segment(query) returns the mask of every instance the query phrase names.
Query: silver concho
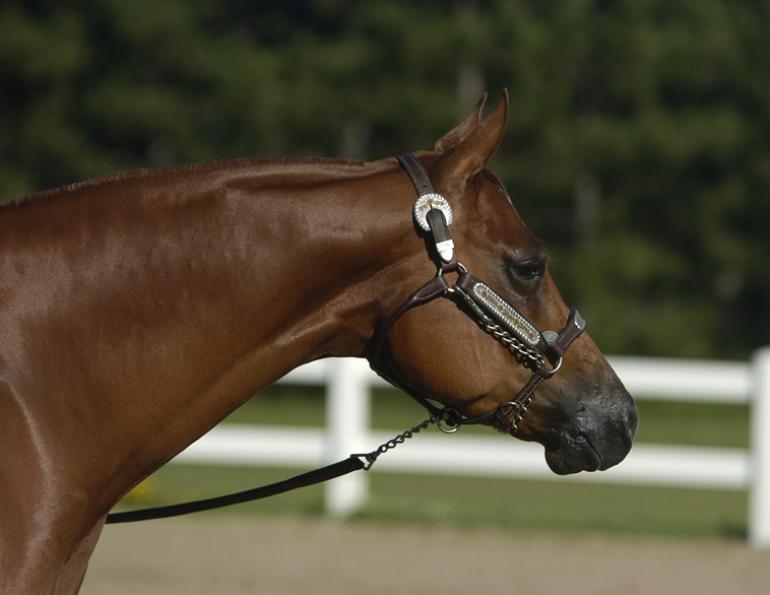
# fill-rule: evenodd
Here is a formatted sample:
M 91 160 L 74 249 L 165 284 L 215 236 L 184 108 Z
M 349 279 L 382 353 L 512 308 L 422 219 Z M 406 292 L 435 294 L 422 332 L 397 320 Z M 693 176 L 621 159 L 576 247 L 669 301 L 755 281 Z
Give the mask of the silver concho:
M 447 225 L 452 225 L 453 217 L 451 207 L 447 199 L 443 196 L 437 193 L 429 193 L 420 196 L 414 203 L 413 214 L 416 222 L 421 229 L 426 232 L 431 231 L 427 219 L 427 214 L 433 207 L 443 212 Z
M 541 336 L 538 330 L 517 311 L 502 298 L 495 293 L 491 288 L 479 282 L 473 286 L 473 292 L 480 302 L 506 325 L 513 332 L 532 347 L 536 347 L 541 342 Z

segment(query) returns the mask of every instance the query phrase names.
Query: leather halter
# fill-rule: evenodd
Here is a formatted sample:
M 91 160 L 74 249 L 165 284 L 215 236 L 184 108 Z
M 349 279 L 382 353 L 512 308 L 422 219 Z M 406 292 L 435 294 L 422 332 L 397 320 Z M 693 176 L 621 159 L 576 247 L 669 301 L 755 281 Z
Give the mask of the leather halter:
M 508 426 L 509 434 L 515 434 L 533 398 L 536 388 L 560 369 L 564 353 L 585 329 L 585 322 L 576 309 L 571 309 L 565 325 L 560 331 L 541 331 L 518 310 L 490 287 L 472 275 L 457 259 L 448 226 L 452 221 L 451 208 L 446 198 L 435 192 L 426 171 L 412 153 L 398 157 L 398 161 L 413 182 L 418 194 L 414 212 L 418 225 L 428 233 L 436 250 L 434 257 L 438 262 L 437 275 L 414 292 L 379 324 L 372 339 L 369 361 L 372 369 L 388 381 L 410 395 L 427 409 L 442 431 L 453 432 L 463 425 L 495 421 L 502 427 Z M 396 378 L 383 359 L 388 332 L 405 312 L 441 297 L 452 300 L 486 332 L 506 347 L 518 363 L 531 370 L 532 375 L 515 396 L 488 412 L 474 417 L 465 416 L 450 407 L 438 407 L 408 383 Z M 446 277 L 447 273 L 456 274 L 457 278 L 451 286 Z

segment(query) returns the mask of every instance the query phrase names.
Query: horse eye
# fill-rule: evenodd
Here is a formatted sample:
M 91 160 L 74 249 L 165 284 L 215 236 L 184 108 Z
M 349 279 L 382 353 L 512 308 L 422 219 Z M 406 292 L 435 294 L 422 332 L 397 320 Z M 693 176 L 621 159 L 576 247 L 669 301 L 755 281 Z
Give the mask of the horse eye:
M 543 276 L 545 269 L 545 265 L 542 261 L 528 261 L 510 264 L 510 269 L 515 276 L 526 280 L 533 280 Z

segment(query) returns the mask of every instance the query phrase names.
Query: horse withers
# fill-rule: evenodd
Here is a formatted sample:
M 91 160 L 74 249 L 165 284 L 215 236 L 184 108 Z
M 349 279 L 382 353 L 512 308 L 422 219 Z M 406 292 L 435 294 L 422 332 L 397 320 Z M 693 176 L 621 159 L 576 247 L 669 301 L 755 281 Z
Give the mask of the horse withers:
M 416 188 L 395 158 L 369 162 L 311 159 L 229 162 L 119 174 L 36 194 L 0 208 L 0 494 L 0 592 L 18 594 L 77 593 L 108 511 L 128 490 L 174 456 L 256 392 L 300 364 L 328 356 L 370 356 L 377 329 L 415 290 L 436 274 L 436 265 L 426 254 L 426 238 L 411 218 Z M 561 329 L 569 314 L 547 269 L 543 246 L 520 219 L 506 192 L 485 166 L 504 136 L 508 95 L 485 120 L 482 101 L 464 121 L 416 158 L 438 193 L 448 198 L 453 211 L 452 240 L 463 264 L 538 329 Z M 386 329 L 378 362 L 395 381 L 468 417 L 484 416 L 510 400 L 528 380 L 530 372 L 451 300 L 435 300 L 405 312 Z M 590 337 L 582 333 L 563 356 L 560 372 L 540 385 L 526 415 L 515 428 L 515 437 L 544 444 L 547 463 L 557 474 L 605 469 L 621 461 L 629 451 L 638 421 L 634 403 Z M 487 423 L 509 432 L 506 415 L 486 416 Z

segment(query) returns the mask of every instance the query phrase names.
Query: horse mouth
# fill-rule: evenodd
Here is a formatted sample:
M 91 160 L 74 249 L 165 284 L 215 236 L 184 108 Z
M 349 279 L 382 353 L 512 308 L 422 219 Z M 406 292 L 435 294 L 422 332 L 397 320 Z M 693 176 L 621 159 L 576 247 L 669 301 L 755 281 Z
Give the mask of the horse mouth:
M 637 428 L 636 410 L 634 406 L 628 413 L 627 423 L 602 425 L 588 424 L 571 425 L 551 432 L 542 442 L 545 447 L 545 456 L 547 464 L 554 473 L 561 475 L 573 474 L 583 471 L 604 471 L 622 462 L 630 451 Z
M 545 446 L 545 458 L 550 469 L 556 474 L 565 475 L 586 471 L 606 470 L 624 458 L 625 452 L 620 458 L 612 457 L 608 463 L 588 436 L 582 433 L 575 436 L 565 433 L 560 433 L 547 440 L 542 440 L 534 436 L 525 436 L 511 432 L 510 421 L 495 418 L 490 425 L 500 432 L 528 441 L 533 440 L 540 442 Z
M 538 442 L 544 446 L 546 463 L 554 474 L 565 475 L 586 471 L 590 472 L 607 470 L 623 461 L 630 451 L 638 428 L 639 419 L 636 405 L 624 389 L 609 395 L 613 398 L 598 398 L 575 401 L 573 407 L 565 409 L 545 408 L 540 414 L 524 419 L 515 437 L 525 440 Z M 565 400 L 561 399 L 556 402 L 563 404 Z
M 586 435 L 581 434 L 576 437 L 567 436 L 555 447 L 546 446 L 545 458 L 550 469 L 555 473 L 561 475 L 573 474 L 583 471 L 590 471 L 605 470 L 620 461 L 606 462 L 600 452 Z

